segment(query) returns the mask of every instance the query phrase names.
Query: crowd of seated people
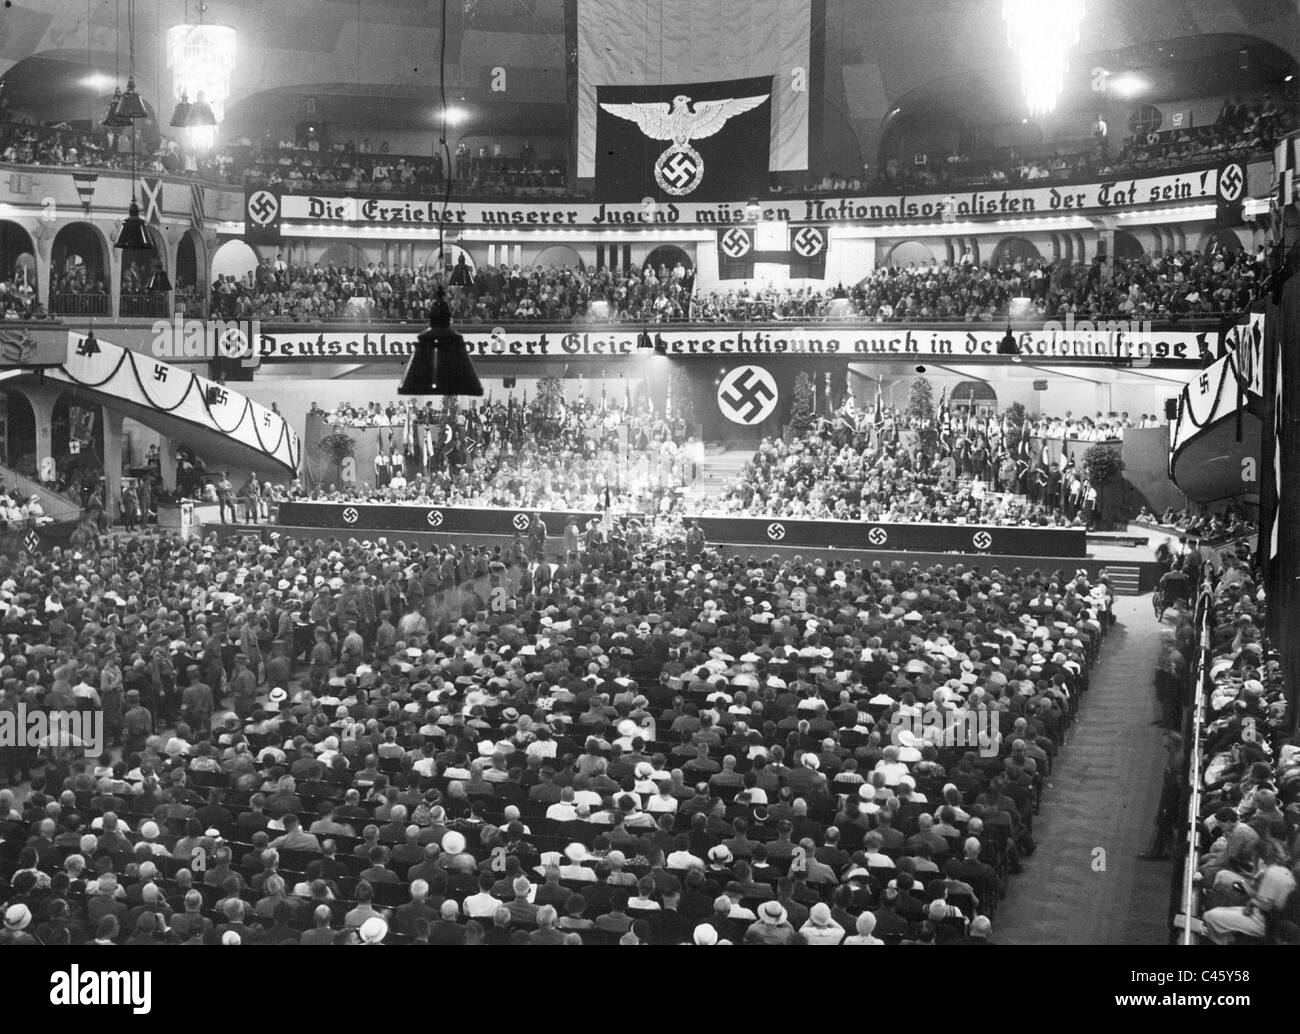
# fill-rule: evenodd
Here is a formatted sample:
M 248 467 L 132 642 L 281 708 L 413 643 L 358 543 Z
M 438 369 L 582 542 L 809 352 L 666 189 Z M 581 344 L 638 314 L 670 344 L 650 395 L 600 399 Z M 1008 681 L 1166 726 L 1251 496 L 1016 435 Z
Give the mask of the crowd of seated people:
M 1158 515 L 1144 505 L 1134 519 L 1139 522 L 1159 525 L 1178 535 L 1182 542 L 1194 542 L 1200 545 L 1214 546 L 1255 533 L 1257 526 L 1237 503 L 1231 502 L 1221 510 L 1208 509 L 1204 512 L 1197 513 L 1185 508 L 1177 509 L 1170 506 Z
M 97 275 L 87 270 L 84 264 L 78 263 L 65 271 L 52 271 L 51 297 L 63 295 L 84 295 L 107 296 L 108 290 L 102 275 Z
M 992 185 L 1032 185 L 1038 181 L 1083 180 L 1155 171 L 1267 153 L 1277 141 L 1297 125 L 1295 103 L 1284 104 L 1271 97 L 1246 100 L 1236 98 L 1226 101 L 1215 123 L 1203 126 L 1150 131 L 1125 137 L 1113 151 L 1106 132 L 1098 135 L 1095 123 L 1093 147 L 1030 155 L 1013 149 L 976 156 L 956 149 L 945 155 L 927 154 L 924 161 L 909 164 L 891 157 L 875 177 L 875 186 L 932 191 Z M 815 192 L 855 191 L 871 186 L 858 177 L 846 178 L 833 174 L 809 189 Z
M 694 275 L 683 266 L 620 270 L 545 267 L 483 266 L 474 271 L 462 260 L 447 273 L 446 299 L 455 321 L 490 325 L 499 322 L 564 322 L 579 320 L 658 322 L 683 319 L 688 311 Z M 227 317 L 311 321 L 326 319 L 369 320 L 424 320 L 436 296 L 438 271 L 435 267 L 389 268 L 382 263 L 354 267 L 317 263 L 310 267 L 291 265 L 281 259 L 266 260 L 240 278 L 224 274 L 212 287 L 212 311 Z
M 1285 687 L 1276 653 L 1269 650 L 1264 631 L 1266 601 L 1260 597 L 1249 550 L 1240 559 L 1230 561 L 1216 574 L 1210 635 L 1209 689 L 1204 701 L 1203 768 L 1191 776 L 1200 779 L 1202 792 L 1196 864 L 1202 937 L 1214 943 L 1300 943 L 1300 895 L 1296 891 L 1300 869 L 1300 742 L 1285 735 L 1287 708 Z M 1187 836 L 1186 827 L 1179 823 L 1176 835 Z
M 1068 411 L 1064 416 L 1040 415 L 1036 417 L 1027 417 L 1026 422 L 1029 432 L 1034 437 L 1095 442 L 1122 441 L 1126 428 L 1149 428 L 1164 427 L 1168 423 L 1155 414 L 1141 414 L 1135 419 L 1126 412 L 1076 416 Z
M 0 280 L 0 319 L 39 319 L 44 317 L 45 311 L 38 295 L 26 271 L 19 268 L 11 280 Z
M 1012 150 L 977 156 L 956 151 L 909 165 L 893 157 L 878 171 L 846 176 L 831 171 L 821 181 L 796 188 L 776 187 L 774 193 L 858 193 L 892 189 L 935 190 L 1118 176 L 1269 152 L 1275 141 L 1296 125 L 1295 106 L 1267 98 L 1227 101 L 1215 124 L 1127 136 L 1116 150 L 1102 145 L 1089 149 L 1033 155 Z M 372 148 L 368 140 L 326 146 L 319 140 L 230 141 L 209 154 L 163 135 L 155 151 L 137 158 L 137 166 L 148 171 L 200 177 L 218 183 L 274 186 L 285 192 L 330 190 L 425 195 L 444 190 L 442 155 L 394 155 L 385 141 Z M 459 146 L 453 159 L 454 192 L 494 196 L 571 195 L 562 158 L 542 158 L 526 140 L 515 155 L 506 155 L 501 145 Z M 74 130 L 63 124 L 49 127 L 5 120 L 6 111 L 0 108 L 0 160 L 5 163 L 130 169 L 129 138 Z
M 0 120 L 0 162 L 19 165 L 61 166 L 129 171 L 132 167 L 133 138 L 130 133 L 116 135 L 112 130 L 93 134 L 64 125 L 46 126 Z M 201 152 L 186 146 L 180 141 L 162 134 L 152 150 L 146 150 L 140 140 L 135 141 L 135 168 L 142 172 L 190 176 L 222 184 L 237 184 L 235 155 L 228 149 L 219 148 L 211 152 Z
M 54 520 L 47 515 L 38 495 L 34 494 L 25 494 L 17 489 L 5 487 L 0 481 L 0 530 L 13 531 L 39 527 L 50 523 Z
M 979 264 L 969 254 L 959 263 L 877 267 L 851 288 L 817 289 L 747 285 L 727 291 L 696 292 L 693 272 L 682 265 L 629 269 L 485 266 L 475 270 L 462 260 L 447 273 L 447 300 L 456 321 L 473 324 L 588 321 L 727 322 L 840 318 L 884 322 L 946 320 L 985 322 L 1005 319 L 1012 298 L 1027 297 L 1037 317 L 1062 320 L 1106 317 L 1140 321 L 1206 317 L 1238 312 L 1247 306 L 1265 275 L 1262 253 L 1184 251 L 1118 261 L 1108 274 L 1100 267 L 1021 259 Z M 436 295 L 438 271 L 434 267 L 340 266 L 318 262 L 310 266 L 290 265 L 280 257 L 264 261 L 243 276 L 223 275 L 211 286 L 212 312 L 227 318 L 282 319 L 288 321 L 347 320 L 423 320 Z
M 283 140 L 250 152 L 243 170 L 244 182 L 250 185 L 276 187 L 284 192 L 335 191 L 428 195 L 445 191 L 443 155 L 395 155 L 384 141 L 375 150 L 366 138 L 358 145 L 353 141 L 323 150 L 308 140 L 305 147 Z M 484 195 L 517 195 L 566 193 L 567 180 L 562 159 L 540 157 L 530 142 L 524 141 L 517 156 L 506 156 L 500 144 L 481 146 L 474 152 L 466 145 L 459 147 L 452 161 L 456 196 L 469 192 Z
M 550 542 L 427 551 L 407 543 L 100 537 L 73 551 L 45 550 L 20 566 L 0 558 L 0 629 L 8 640 L 0 676 L 0 708 L 103 711 L 104 756 L 57 745 L 0 752 L 8 785 L 30 793 L 0 792 L 0 943 L 803 944 L 988 943 L 998 904 L 1033 843 L 1039 795 L 1110 624 L 1108 588 L 1080 573 L 722 557 L 688 536 L 684 553 L 631 540 L 617 525 L 568 558 Z
M 379 501 L 565 510 L 669 511 L 676 506 L 680 490 L 691 478 L 702 451 L 680 410 L 671 420 L 644 401 L 634 405 L 628 398 L 589 397 L 583 388 L 574 399 L 534 397 L 517 403 L 512 392 L 505 401 L 489 399 L 449 411 L 400 402 L 382 409 L 377 402 L 361 408 L 343 405 L 328 414 L 313 407 L 310 413 L 337 427 L 379 428 L 379 453 L 374 482 L 363 474 L 363 487 L 339 487 L 326 481 L 310 492 L 297 488 L 290 497 L 326 501 Z
M 820 418 L 808 431 L 789 440 L 764 438 L 757 452 L 710 510 L 733 514 L 898 523 L 1091 527 L 1098 516 L 1098 496 L 1082 467 L 1082 458 L 1068 452 L 1063 462 L 1045 462 L 1036 446 L 1029 445 L 1030 425 L 1010 429 L 1004 439 L 995 424 L 992 436 L 981 431 L 941 430 L 930 421 L 919 421 L 904 413 L 885 413 L 882 423 L 848 406 L 834 419 Z
M 1242 311 L 1247 305 L 1264 276 L 1263 255 L 1217 250 L 1210 252 L 1188 251 L 1116 261 L 1109 273 L 1100 266 L 1018 259 L 999 263 L 976 263 L 969 252 L 959 263 L 879 267 L 848 293 L 851 309 L 843 314 L 880 321 L 961 319 L 970 322 L 1005 319 L 1011 298 L 1029 297 L 1036 316 L 1043 319 L 1090 319 L 1107 315 L 1133 320 L 1191 318 Z

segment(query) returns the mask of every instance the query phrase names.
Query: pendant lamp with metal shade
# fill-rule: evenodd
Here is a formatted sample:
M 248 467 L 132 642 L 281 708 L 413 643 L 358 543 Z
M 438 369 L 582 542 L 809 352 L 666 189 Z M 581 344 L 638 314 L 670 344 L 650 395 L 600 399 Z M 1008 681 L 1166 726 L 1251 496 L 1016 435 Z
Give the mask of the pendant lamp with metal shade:
M 118 249 L 131 250 L 153 250 L 154 246 L 149 236 L 145 222 L 141 217 L 138 203 L 133 199 L 129 205 L 128 214 L 114 242 L 114 247 Z
M 114 248 L 126 250 L 153 250 L 153 244 L 135 198 L 136 158 L 134 119 L 129 118 L 132 127 L 131 172 L 132 198 L 128 210 L 128 214 L 114 242 Z M 131 74 L 128 80 L 128 91 L 118 105 L 118 114 L 129 115 L 129 111 L 124 110 L 130 96 L 134 96 L 143 117 L 144 113 L 143 104 L 135 90 L 133 74 L 134 62 L 134 0 L 128 0 L 128 22 Z
M 148 117 L 148 113 L 137 89 L 133 78 L 128 78 L 126 91 L 122 95 L 117 105 L 118 114 L 130 120 L 143 119 Z
M 173 288 L 168 275 L 161 263 L 157 263 L 155 268 L 147 285 L 146 290 L 150 292 L 165 293 L 171 292 Z
M 999 356 L 1008 356 L 1013 357 L 1013 361 L 1019 361 L 1021 357 L 1020 347 L 1012 330 L 1010 323 L 1008 323 L 1003 337 L 999 342 L 995 353 Z
M 120 107 L 122 100 L 122 95 L 120 87 L 114 89 L 113 98 L 110 102 L 105 117 L 101 122 L 101 126 L 108 128 L 119 128 L 128 127 L 134 124 L 131 118 L 121 114 Z
M 473 367 L 464 338 L 450 326 L 451 316 L 443 291 L 439 292 L 430 313 L 430 327 L 420 334 L 397 390 L 398 395 L 482 396 L 485 392 Z
M 464 338 L 451 327 L 451 312 L 441 285 L 444 274 L 440 271 L 436 276 L 439 284 L 430 314 L 430 327 L 420 334 L 397 389 L 399 395 L 481 396 L 485 393 L 473 367 Z M 445 157 L 447 173 L 444 190 L 444 208 L 450 204 L 451 176 L 451 156 L 446 140 L 447 110 L 445 73 L 446 69 L 447 1 L 442 0 L 439 63 L 439 87 L 442 133 L 440 140 Z M 438 225 L 439 264 L 443 264 L 445 252 L 442 220 Z
M 120 84 L 120 4 L 118 10 L 116 28 L 116 41 L 114 59 L 115 64 L 114 77 L 115 88 L 104 119 L 101 122 L 101 126 L 112 129 L 125 127 L 134 124 L 130 118 L 122 114 L 120 109 L 123 98 Z

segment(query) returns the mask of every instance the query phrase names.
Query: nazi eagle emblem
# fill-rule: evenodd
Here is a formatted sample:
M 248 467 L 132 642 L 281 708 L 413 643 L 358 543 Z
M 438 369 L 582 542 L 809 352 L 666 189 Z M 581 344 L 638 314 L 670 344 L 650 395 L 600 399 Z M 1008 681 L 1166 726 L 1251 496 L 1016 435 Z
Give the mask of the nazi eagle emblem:
M 729 119 L 754 108 L 768 99 L 768 94 L 717 100 L 693 102 L 689 96 L 679 93 L 670 103 L 658 102 L 602 103 L 601 107 L 612 115 L 635 123 L 649 139 L 672 141 L 655 161 L 654 172 L 656 183 L 667 194 L 681 196 L 692 193 L 703 180 L 704 159 L 690 144 L 691 140 L 709 137 L 719 132 Z

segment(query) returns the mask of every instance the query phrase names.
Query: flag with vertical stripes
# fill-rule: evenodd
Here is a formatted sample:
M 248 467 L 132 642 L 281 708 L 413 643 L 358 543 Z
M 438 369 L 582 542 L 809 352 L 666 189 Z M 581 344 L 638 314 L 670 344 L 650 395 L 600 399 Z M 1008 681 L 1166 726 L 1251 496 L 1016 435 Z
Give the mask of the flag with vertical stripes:
M 1273 204 L 1280 209 L 1295 203 L 1297 173 L 1300 168 L 1300 134 L 1294 134 L 1276 144 L 1274 151 L 1274 168 L 1277 184 Z
M 192 228 L 201 232 L 205 221 L 205 189 L 203 184 L 198 182 L 192 182 L 190 187 L 191 191 L 191 204 L 190 223 Z
M 93 172 L 73 172 L 72 176 L 85 214 L 90 216 L 92 201 L 95 191 L 98 174 Z

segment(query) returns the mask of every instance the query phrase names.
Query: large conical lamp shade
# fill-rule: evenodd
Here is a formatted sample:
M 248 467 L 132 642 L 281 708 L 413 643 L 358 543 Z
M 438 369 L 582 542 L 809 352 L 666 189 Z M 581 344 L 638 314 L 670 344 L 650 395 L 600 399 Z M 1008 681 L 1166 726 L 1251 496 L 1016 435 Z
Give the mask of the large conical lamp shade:
M 147 285 L 147 290 L 151 292 L 159 292 L 163 293 L 172 291 L 172 285 L 166 271 L 159 265 L 153 273 Z
M 128 127 L 133 124 L 131 119 L 119 113 L 122 96 L 120 88 L 116 88 L 105 117 L 101 122 L 101 126 L 112 128 Z
M 133 78 L 129 78 L 127 84 L 127 88 L 118 105 L 118 113 L 131 120 L 147 118 L 147 112 L 135 85 Z
M 183 128 L 187 127 L 192 107 L 186 94 L 182 93 L 181 100 L 177 103 L 170 121 L 169 126 L 173 128 Z
M 450 326 L 450 311 L 443 297 L 438 296 L 430 315 L 430 327 L 420 334 L 397 391 L 399 395 L 426 395 L 483 396 L 483 388 L 473 367 L 464 338 Z
M 214 127 L 218 124 L 211 106 L 206 101 L 201 91 L 196 100 L 190 107 L 185 124 L 185 128 L 203 128 Z
M 138 204 L 133 200 L 129 207 L 128 214 L 114 243 L 114 248 L 130 250 L 152 250 L 153 244 L 149 237 L 144 220 L 140 217 Z

